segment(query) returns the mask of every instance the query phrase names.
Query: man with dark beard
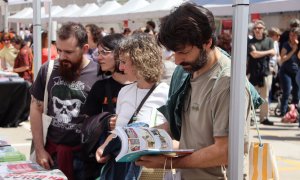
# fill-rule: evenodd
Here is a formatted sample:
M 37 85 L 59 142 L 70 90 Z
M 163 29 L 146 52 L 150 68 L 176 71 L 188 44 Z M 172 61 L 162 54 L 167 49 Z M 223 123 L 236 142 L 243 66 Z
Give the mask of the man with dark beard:
M 36 153 L 36 162 L 47 169 L 58 168 L 64 172 L 68 179 L 83 179 L 83 164 L 80 158 L 81 125 L 85 117 L 80 113 L 82 108 L 86 101 L 87 96 L 93 84 L 98 80 L 97 73 L 98 68 L 96 63 L 87 59 L 84 55 L 89 48 L 88 43 L 88 37 L 85 28 L 79 23 L 70 22 L 63 25 L 57 32 L 57 47 L 59 59 L 54 61 L 54 66 L 47 85 L 46 80 L 49 62 L 45 63 L 41 68 L 37 77 L 30 91 L 32 95 L 32 99 L 30 111 L 30 120 L 34 146 Z M 47 109 L 47 115 L 53 118 L 49 127 L 45 144 L 43 139 L 42 114 L 44 109 Z M 44 99 L 44 93 L 45 87 L 48 93 L 48 99 Z M 43 100 L 48 102 L 47 107 L 43 107 Z
M 195 149 L 195 152 L 189 155 L 170 159 L 163 156 L 142 156 L 135 164 L 151 168 L 175 168 L 179 170 L 181 175 L 180 179 L 186 180 L 201 179 L 224 179 L 225 174 L 222 168 L 226 168 L 228 161 L 229 112 L 230 90 L 230 60 L 223 50 L 215 46 L 215 29 L 214 18 L 211 12 L 206 8 L 189 3 L 185 3 L 176 9 L 169 15 L 163 18 L 158 36 L 159 43 L 174 52 L 175 62 L 178 65 L 173 74 L 170 86 L 169 97 L 167 104 L 158 110 L 163 113 L 170 123 L 170 129 L 173 137 L 178 140 L 180 149 Z M 250 119 L 250 96 L 249 91 L 245 88 L 246 93 L 245 102 L 246 113 L 244 122 Z M 247 143 L 249 131 L 245 130 L 245 142 Z M 249 125 L 245 122 L 245 128 L 248 129 Z

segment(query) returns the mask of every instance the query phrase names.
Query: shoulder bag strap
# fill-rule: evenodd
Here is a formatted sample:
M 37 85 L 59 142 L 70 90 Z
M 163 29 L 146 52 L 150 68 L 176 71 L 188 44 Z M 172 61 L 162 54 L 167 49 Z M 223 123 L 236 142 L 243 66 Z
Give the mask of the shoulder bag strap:
M 145 102 L 154 90 L 158 85 L 155 83 L 148 92 L 143 99 L 135 111 L 130 119 L 129 123 L 128 124 L 132 123 L 134 121 L 134 117 L 137 116 L 137 115 L 139 112 L 141 108 Z
M 47 74 L 45 87 L 44 94 L 44 98 L 43 103 L 44 105 L 43 110 L 44 108 L 43 113 L 46 114 L 47 114 L 48 109 L 47 104 L 48 106 L 48 92 L 47 88 L 50 77 L 51 76 L 54 64 L 54 60 L 50 60 L 48 65 Z

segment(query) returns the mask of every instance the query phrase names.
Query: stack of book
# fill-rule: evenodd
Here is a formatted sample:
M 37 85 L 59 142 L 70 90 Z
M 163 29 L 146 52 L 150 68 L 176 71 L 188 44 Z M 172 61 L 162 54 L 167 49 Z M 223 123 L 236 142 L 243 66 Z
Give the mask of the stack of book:
M 26 160 L 26 159 L 25 155 L 21 153 L 16 149 L 13 147 L 6 141 L 2 139 L 0 139 L 0 162 L 6 162 L 17 161 L 21 161 Z

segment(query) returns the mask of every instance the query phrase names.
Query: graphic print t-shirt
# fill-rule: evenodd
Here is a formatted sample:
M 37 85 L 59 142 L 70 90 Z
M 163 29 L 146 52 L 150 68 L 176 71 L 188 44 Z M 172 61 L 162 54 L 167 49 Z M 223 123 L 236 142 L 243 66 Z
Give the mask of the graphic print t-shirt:
M 117 100 L 118 94 L 121 88 L 125 86 L 125 85 L 118 82 L 111 77 L 109 78 L 97 81 L 93 86 L 91 90 L 87 99 L 87 101 L 84 106 L 82 112 L 82 114 L 86 114 L 90 116 L 96 115 L 102 112 L 106 112 L 115 113 L 115 109 Z M 112 104 L 114 108 L 112 112 L 109 108 L 108 102 L 109 96 L 109 92 L 106 91 L 110 90 Z M 109 83 L 110 89 L 106 88 L 108 85 Z
M 97 77 L 97 64 L 91 61 L 81 72 L 80 77 L 76 81 L 70 82 L 65 82 L 59 74 L 59 64 L 56 60 L 49 81 L 47 88 L 48 92 L 48 115 L 54 117 L 49 128 L 47 138 L 48 138 L 55 143 L 73 146 L 80 144 L 80 139 L 81 127 L 84 117 L 81 113 L 81 110 L 86 101 L 88 94 L 92 86 L 100 77 Z M 37 78 L 30 91 L 33 96 L 37 99 L 43 101 L 44 91 L 46 81 L 48 61 L 40 70 Z

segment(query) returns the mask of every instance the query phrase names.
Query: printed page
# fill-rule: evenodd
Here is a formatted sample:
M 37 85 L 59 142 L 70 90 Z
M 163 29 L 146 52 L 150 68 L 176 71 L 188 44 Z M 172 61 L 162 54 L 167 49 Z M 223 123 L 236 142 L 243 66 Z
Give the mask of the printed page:
M 3 174 L 0 175 L 0 178 L 7 179 L 22 180 L 26 179 L 35 180 L 67 180 L 67 177 L 62 173 L 63 172 L 57 169 L 53 169 L 55 170 L 50 170 L 31 172 L 26 172 L 18 174 L 15 173 Z
M 36 163 L 35 163 L 28 161 L 19 161 L 17 162 L 8 162 L 0 163 L 0 174 L 19 173 L 31 172 L 38 171 L 44 171 L 45 169 L 40 166 Z

